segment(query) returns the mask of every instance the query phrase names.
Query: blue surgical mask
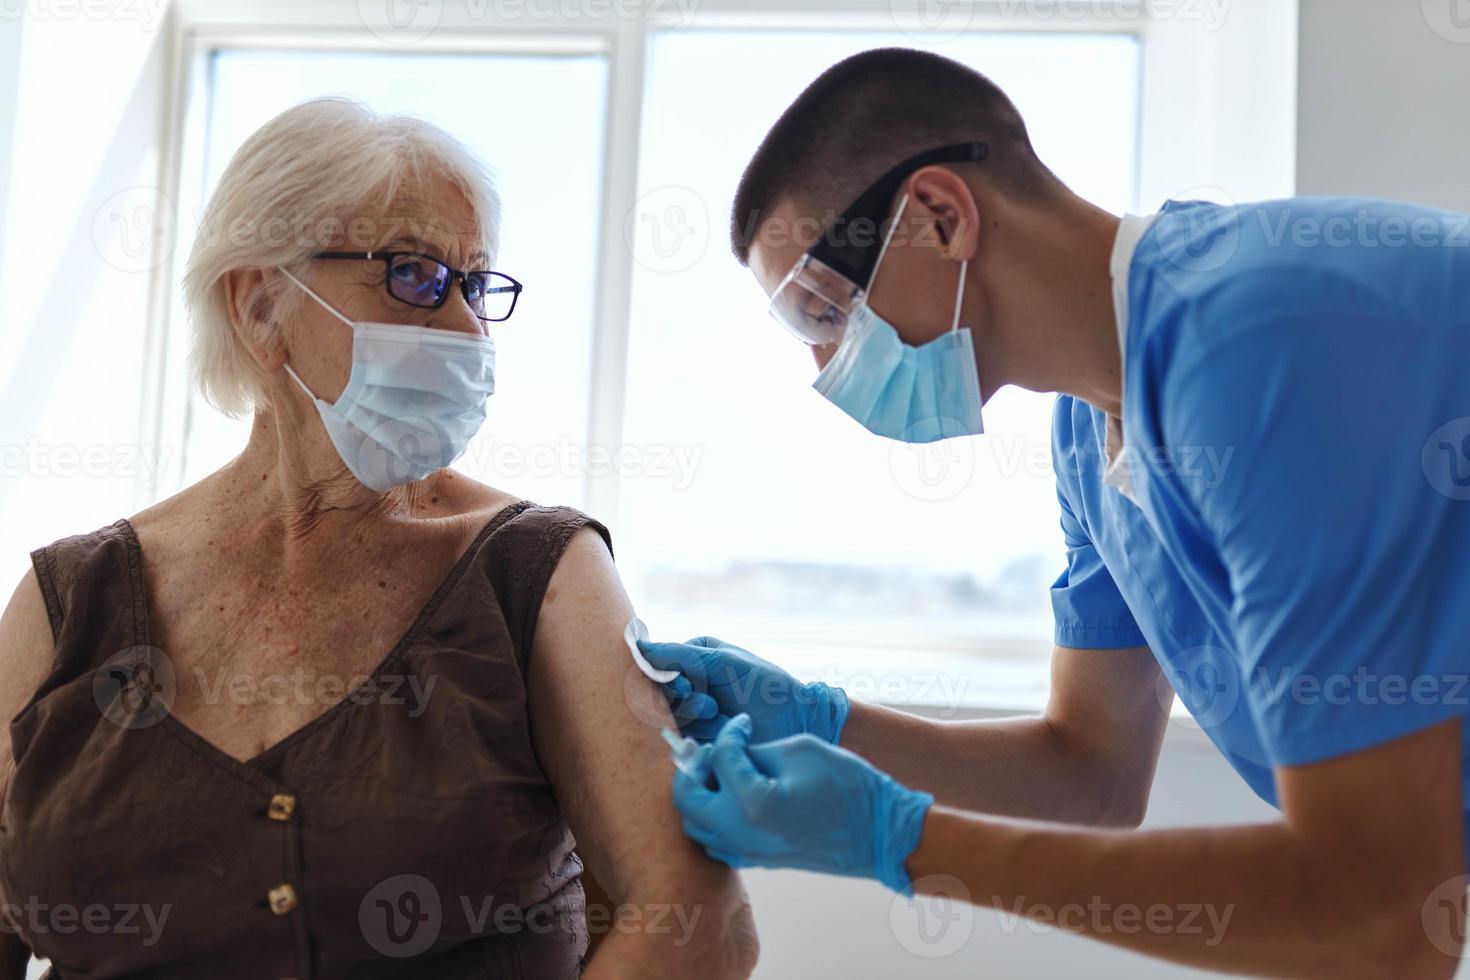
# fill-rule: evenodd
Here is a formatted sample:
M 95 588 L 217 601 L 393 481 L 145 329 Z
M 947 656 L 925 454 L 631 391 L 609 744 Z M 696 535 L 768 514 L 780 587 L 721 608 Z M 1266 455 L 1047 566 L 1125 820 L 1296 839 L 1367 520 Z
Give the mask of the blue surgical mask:
M 347 318 L 283 268 L 283 273 L 353 331 L 351 374 L 337 401 L 329 403 L 313 394 L 288 363 L 285 367 L 289 375 L 314 402 L 331 442 L 349 471 L 367 488 L 379 492 L 423 479 L 460 457 L 484 421 L 486 400 L 494 392 L 495 346 L 492 338 L 455 331 L 406 325 L 356 322 Z
M 953 437 L 983 433 L 981 392 L 969 328 L 958 326 L 968 261 L 962 261 L 951 331 L 917 348 L 904 343 L 894 326 L 874 312 L 865 299 L 852 311 L 841 345 L 813 384 L 818 392 L 874 434 L 910 443 L 926 443 Z M 898 222 L 897 216 L 888 231 L 867 290 L 868 295 Z M 908 199 L 906 194 L 897 211 L 900 217 Z

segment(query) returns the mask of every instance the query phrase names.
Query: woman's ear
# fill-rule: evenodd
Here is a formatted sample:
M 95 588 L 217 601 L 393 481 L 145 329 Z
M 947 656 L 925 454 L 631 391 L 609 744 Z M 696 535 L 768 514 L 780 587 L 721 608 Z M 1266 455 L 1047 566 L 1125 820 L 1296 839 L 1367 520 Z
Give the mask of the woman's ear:
M 279 326 L 273 319 L 273 304 L 269 291 L 265 271 L 257 268 L 231 270 L 223 276 L 224 297 L 236 335 L 259 367 L 267 373 L 273 373 L 284 364 L 286 356 Z
M 973 191 L 969 184 L 961 175 L 946 167 L 935 165 L 920 169 L 912 178 L 911 193 L 914 199 L 932 215 L 938 242 L 945 257 L 954 260 L 968 260 L 974 258 L 978 248 L 979 206 Z

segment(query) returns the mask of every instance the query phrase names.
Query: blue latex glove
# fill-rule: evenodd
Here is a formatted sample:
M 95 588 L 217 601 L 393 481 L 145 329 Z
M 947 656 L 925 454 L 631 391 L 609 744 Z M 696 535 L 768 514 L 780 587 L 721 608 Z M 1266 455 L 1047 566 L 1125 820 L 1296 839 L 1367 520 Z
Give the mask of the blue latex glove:
M 851 705 L 842 689 L 814 681 L 804 684 L 782 669 L 745 650 L 705 635 L 682 644 L 639 641 L 639 648 L 654 667 L 679 671 L 682 676 L 662 686 L 683 734 L 704 741 L 712 740 L 730 718 L 742 712 L 751 716 L 754 741 L 760 743 L 806 733 L 836 745 Z
M 930 794 L 909 790 L 853 753 L 804 734 L 765 744 L 751 745 L 751 719 L 741 714 L 725 725 L 713 743 L 702 747 L 697 778 L 676 770 L 672 795 L 687 835 L 704 847 L 708 855 L 733 867 L 757 866 L 802 869 L 876 879 L 903 895 L 912 894 L 905 861 L 919 843 L 925 815 L 934 800 Z M 709 788 L 711 773 L 718 788 Z

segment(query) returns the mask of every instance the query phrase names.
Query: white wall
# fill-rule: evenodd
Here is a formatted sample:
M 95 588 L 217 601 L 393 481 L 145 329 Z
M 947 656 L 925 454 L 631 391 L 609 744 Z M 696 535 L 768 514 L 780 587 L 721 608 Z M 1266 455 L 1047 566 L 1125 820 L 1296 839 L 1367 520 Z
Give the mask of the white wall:
M 1300 0 L 1297 184 L 1300 194 L 1381 196 L 1470 211 L 1470 126 L 1465 97 L 1470 94 L 1470 6 L 1462 0 Z

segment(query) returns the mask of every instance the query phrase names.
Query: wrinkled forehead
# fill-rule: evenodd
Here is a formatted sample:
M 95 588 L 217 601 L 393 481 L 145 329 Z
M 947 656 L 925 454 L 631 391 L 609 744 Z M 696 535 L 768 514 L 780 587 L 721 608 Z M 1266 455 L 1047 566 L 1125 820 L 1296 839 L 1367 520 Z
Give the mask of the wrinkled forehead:
M 400 188 L 380 211 L 356 215 L 348 230 L 356 248 L 387 250 L 398 248 L 426 252 L 458 267 L 489 263 L 493 240 L 490 215 L 479 215 L 471 201 L 450 179 L 440 178 Z

